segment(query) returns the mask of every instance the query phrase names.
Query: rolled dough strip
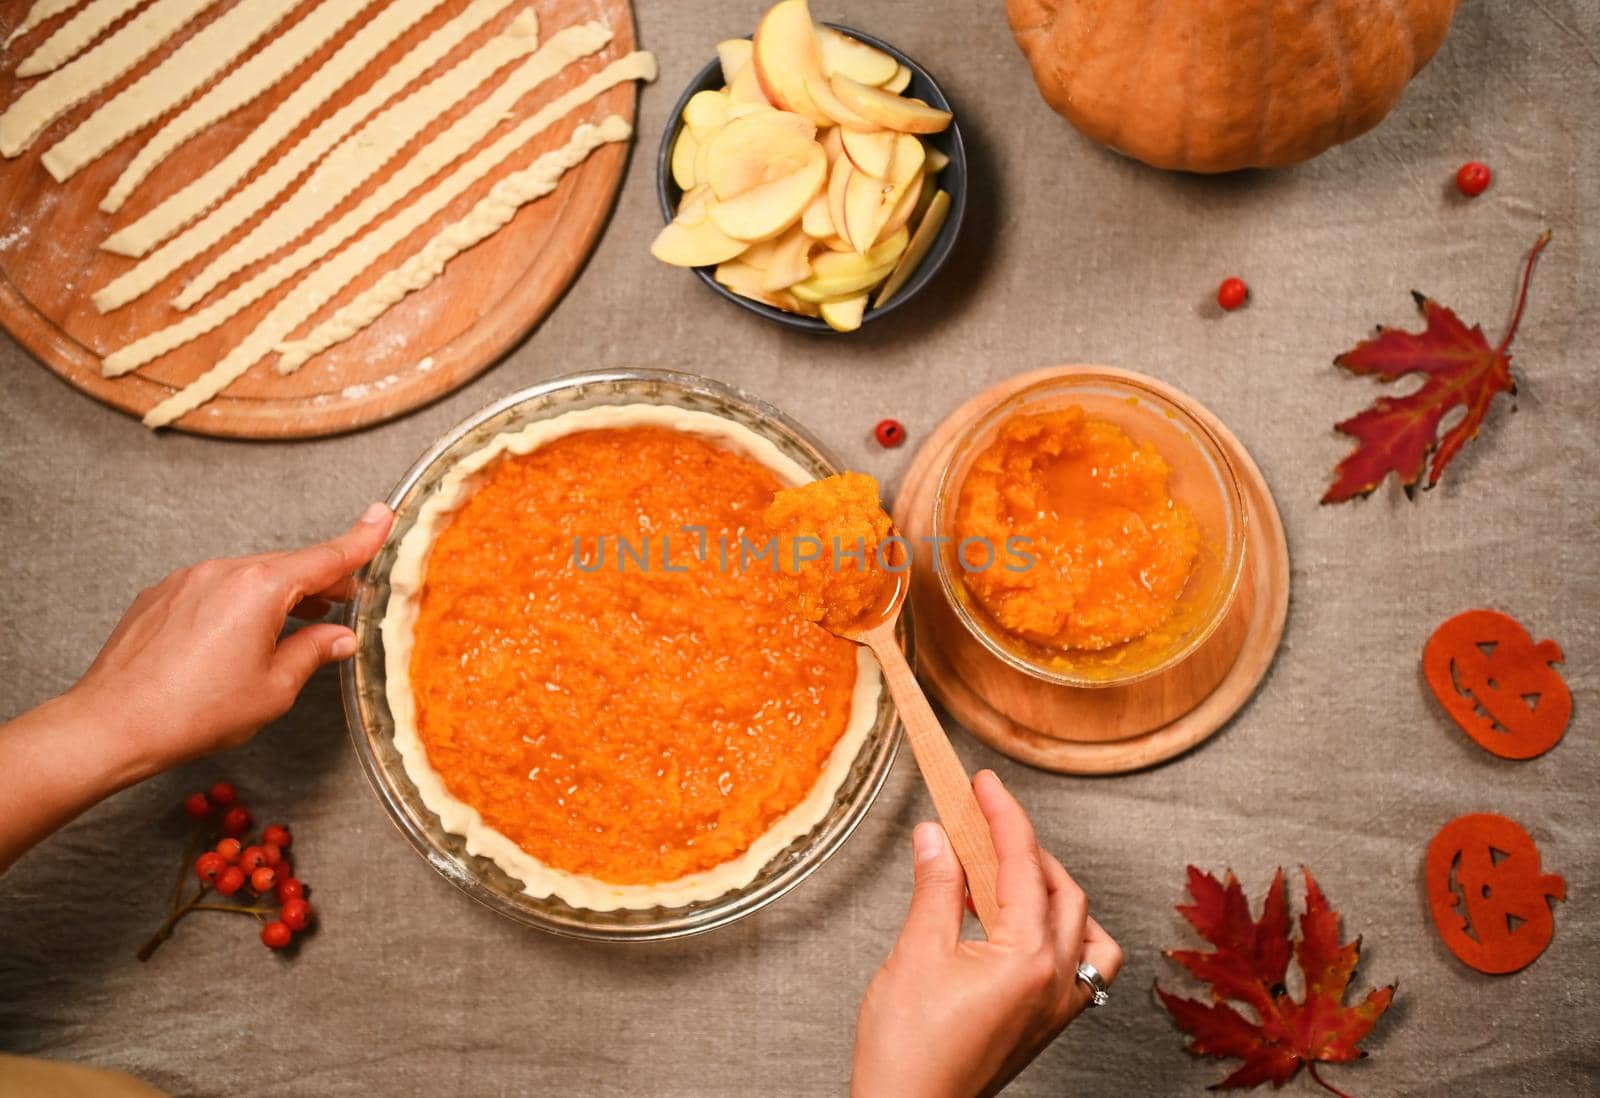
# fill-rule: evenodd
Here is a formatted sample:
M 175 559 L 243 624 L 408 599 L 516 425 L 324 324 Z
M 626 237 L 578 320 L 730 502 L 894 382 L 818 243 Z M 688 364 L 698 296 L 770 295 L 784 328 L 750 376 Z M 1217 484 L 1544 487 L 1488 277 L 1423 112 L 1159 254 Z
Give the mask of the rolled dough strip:
M 25 18 L 9 35 L 5 41 L 8 46 L 19 37 L 52 18 L 72 8 L 80 0 L 36 0 L 29 10 Z
M 0 153 L 9 158 L 21 154 L 54 120 L 115 81 L 217 0 L 155 0 L 127 24 L 66 65 L 36 83 L 0 114 Z
M 427 127 L 493 77 L 505 65 L 534 51 L 537 45 L 537 21 L 531 9 L 520 13 L 502 34 L 496 36 L 430 82 L 378 112 L 336 147 L 289 197 L 243 237 L 212 260 L 173 300 L 176 308 L 187 310 L 234 274 L 290 244 L 321 222 L 337 205 L 380 170 Z
M 639 52 L 615 61 L 582 85 L 563 95 L 490 145 L 411 205 L 311 274 L 291 291 L 233 351 L 189 386 L 161 402 L 143 418 L 150 428 L 165 426 L 213 398 L 286 338 L 289 334 L 398 243 L 437 214 L 513 152 L 559 119 L 611 86 L 629 79 L 655 79 L 656 67 L 652 54 Z M 569 144 L 590 140 L 575 133 Z
M 424 39 L 357 98 L 336 111 L 209 216 L 93 295 L 97 308 L 103 313 L 137 298 L 194 257 L 200 255 L 254 215 L 367 116 L 508 5 L 512 0 L 472 0 L 467 9 Z M 397 38 L 444 0 L 395 0 L 359 29 L 323 67 L 298 87 L 241 145 L 208 171 L 135 222 L 107 239 L 100 247 L 124 255 L 142 255 L 208 209 L 250 171 L 283 139 Z
M 275 368 L 281 373 L 291 373 L 314 356 L 358 334 L 410 294 L 422 290 L 442 274 L 450 260 L 489 237 L 510 222 L 521 207 L 554 191 L 567 171 L 585 159 L 599 144 L 627 140 L 632 130 L 621 118 L 610 116 L 597 127 L 581 126 L 567 146 L 538 158 L 528 169 L 505 176 L 466 216 L 437 233 L 417 253 L 386 274 L 301 340 L 277 345 L 282 354 Z
M 393 234 L 385 234 L 386 247 L 366 246 L 369 238 L 314 272 L 279 303 L 257 327 L 218 364 L 187 387 L 158 404 L 142 420 L 151 429 L 165 426 L 210 400 L 270 352 L 292 330 L 334 296 L 397 241 Z M 564 148 L 546 157 L 564 157 L 576 149 L 583 149 L 577 160 L 606 141 L 626 139 L 631 129 L 620 118 L 612 117 L 600 127 L 581 125 Z
M 45 152 L 40 160 L 57 182 L 64 182 L 116 144 L 186 100 L 278 24 L 294 6 L 282 0 L 242 0 L 187 39 L 154 68 L 100 106 L 73 131 Z
M 32 77 L 52 71 L 79 53 L 113 23 L 140 4 L 143 0 L 94 0 L 54 32 L 17 66 L 16 74 L 20 77 Z
M 535 85 L 572 61 L 603 47 L 612 33 L 601 23 L 591 23 L 563 30 L 522 65 L 501 87 L 427 144 L 364 199 L 314 237 L 211 304 L 180 321 L 116 350 L 101 362 L 105 376 L 122 375 L 210 331 L 258 299 L 344 244 L 473 146 L 509 111 L 527 87 L 517 90 L 512 82 L 532 68 L 542 73 Z M 482 164 L 476 175 L 458 185 L 463 190 L 516 148 L 503 138 L 488 148 L 500 151 L 494 161 L 484 161 L 488 149 L 464 165 L 412 207 L 374 231 L 376 236 L 455 183 L 469 168 Z
M 143 145 L 107 193 L 99 208 L 108 214 L 119 210 L 136 187 L 180 145 L 253 100 L 289 74 L 374 0 L 327 0 L 244 62 L 167 123 Z

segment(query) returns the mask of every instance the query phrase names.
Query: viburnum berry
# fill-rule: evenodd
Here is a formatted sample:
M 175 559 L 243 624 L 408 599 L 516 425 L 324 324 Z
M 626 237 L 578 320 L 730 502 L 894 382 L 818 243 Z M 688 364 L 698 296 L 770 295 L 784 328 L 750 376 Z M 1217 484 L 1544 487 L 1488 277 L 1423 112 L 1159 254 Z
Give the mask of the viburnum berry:
M 220 854 L 215 851 L 207 851 L 198 857 L 195 864 L 196 873 L 201 882 L 208 885 L 215 883 L 219 874 L 229 868 L 227 860 Z
M 282 904 L 280 912 L 280 920 L 292 930 L 297 932 L 305 930 L 311 921 L 312 911 L 308 902 L 300 898 L 293 898 Z
M 279 950 L 288 946 L 292 939 L 292 932 L 290 927 L 281 921 L 274 921 L 266 924 L 261 931 L 261 940 L 268 948 Z
M 259 866 L 250 875 L 250 888 L 258 894 L 265 894 L 272 891 L 277 881 L 277 873 L 271 866 Z
M 276 885 L 276 896 L 280 905 L 285 905 L 291 900 L 303 898 L 305 891 L 304 885 L 299 879 L 292 877 L 282 877 Z
M 237 790 L 232 784 L 226 781 L 218 781 L 211 786 L 209 793 L 210 799 L 216 805 L 223 808 L 233 807 L 237 802 Z
M 242 845 L 238 839 L 230 837 L 219 840 L 215 847 L 215 852 L 222 856 L 227 863 L 234 864 L 238 862 L 242 851 Z
M 275 843 L 268 841 L 259 846 L 263 856 L 263 864 L 277 868 L 283 861 L 281 850 Z
M 236 893 L 244 886 L 246 878 L 244 872 L 236 866 L 229 866 L 217 876 L 214 886 L 217 892 L 226 896 L 230 896 Z
M 1241 279 L 1236 277 L 1230 277 L 1223 280 L 1217 291 L 1217 302 L 1222 309 L 1229 311 L 1236 310 L 1245 303 L 1249 295 L 1248 285 Z
M 197 820 L 203 820 L 210 816 L 213 806 L 205 793 L 195 792 L 184 800 L 184 811 L 191 818 Z
M 874 436 L 879 445 L 889 449 L 900 446 L 906 440 L 906 430 L 898 420 L 887 418 L 880 421 L 874 428 Z
M 258 868 L 266 864 L 266 856 L 263 848 L 257 845 L 251 845 L 243 848 L 237 863 L 246 874 L 251 874 Z
M 1492 181 L 1492 172 L 1484 163 L 1472 161 L 1462 165 L 1456 174 L 1456 184 L 1458 189 L 1464 196 L 1475 197 L 1487 190 Z
M 288 850 L 292 844 L 292 835 L 286 826 L 279 824 L 274 824 L 268 826 L 263 832 L 262 838 L 263 844 L 271 844 L 276 846 L 281 850 Z
M 243 807 L 236 806 L 229 809 L 225 814 L 222 821 L 222 829 L 228 836 L 238 836 L 244 834 L 250 827 L 252 820 L 250 813 Z

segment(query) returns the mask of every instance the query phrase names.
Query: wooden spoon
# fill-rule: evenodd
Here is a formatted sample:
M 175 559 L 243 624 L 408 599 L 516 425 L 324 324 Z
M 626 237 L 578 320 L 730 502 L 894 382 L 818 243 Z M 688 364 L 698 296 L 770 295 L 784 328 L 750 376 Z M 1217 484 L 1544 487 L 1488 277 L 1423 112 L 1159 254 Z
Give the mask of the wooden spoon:
M 878 616 L 831 631 L 840 637 L 867 646 L 877 659 L 940 820 L 963 867 L 973 904 L 985 932 L 992 932 L 997 924 L 998 908 L 996 888 L 997 858 L 989 827 L 973 792 L 971 781 L 924 694 L 896 639 L 896 624 L 909 589 L 909 564 L 893 574 L 897 587 Z

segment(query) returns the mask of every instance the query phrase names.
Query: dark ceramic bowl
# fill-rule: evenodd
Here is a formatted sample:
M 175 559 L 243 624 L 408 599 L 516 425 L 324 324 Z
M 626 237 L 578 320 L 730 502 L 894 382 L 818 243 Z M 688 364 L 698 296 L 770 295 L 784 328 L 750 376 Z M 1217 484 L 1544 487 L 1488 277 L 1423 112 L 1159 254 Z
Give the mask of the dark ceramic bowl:
M 962 226 L 967 194 L 967 165 L 958 118 L 942 133 L 922 136 L 926 144 L 943 152 L 950 162 L 939 176 L 940 186 L 950 194 L 951 205 L 947 219 L 930 250 L 908 281 L 882 308 L 869 307 L 862 318 L 864 324 L 893 311 L 916 297 L 937 275 L 950 256 Z M 699 91 L 720 89 L 724 83 L 720 63 L 714 57 L 688 85 L 673 109 L 658 153 L 657 191 L 664 220 L 672 221 L 683 193 L 671 174 L 672 149 L 684 125 L 682 114 L 689 99 Z M 941 88 L 921 65 L 898 49 L 879 38 L 839 24 L 824 24 L 892 56 L 911 70 L 912 80 L 902 94 L 919 99 L 938 109 L 955 112 Z M 822 320 L 787 312 L 732 292 L 714 279 L 714 267 L 694 268 L 701 280 L 717 294 L 747 311 L 796 330 L 831 334 L 835 331 Z

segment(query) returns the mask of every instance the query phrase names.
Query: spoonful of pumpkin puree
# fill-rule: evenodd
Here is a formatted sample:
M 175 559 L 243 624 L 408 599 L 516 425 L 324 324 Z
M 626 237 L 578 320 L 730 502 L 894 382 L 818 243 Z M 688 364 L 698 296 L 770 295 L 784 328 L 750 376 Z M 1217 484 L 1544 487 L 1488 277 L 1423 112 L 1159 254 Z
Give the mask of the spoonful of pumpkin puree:
M 973 793 L 970 780 L 922 690 L 896 639 L 896 624 L 909 587 L 909 548 L 881 506 L 877 481 L 867 474 L 847 472 L 793 488 L 780 490 L 764 513 L 765 526 L 777 538 L 779 570 L 787 579 L 792 607 L 801 615 L 840 637 L 868 647 L 877 659 L 941 821 L 964 868 L 973 904 L 986 931 L 993 930 L 998 913 L 995 883 L 997 859 L 988 826 Z

